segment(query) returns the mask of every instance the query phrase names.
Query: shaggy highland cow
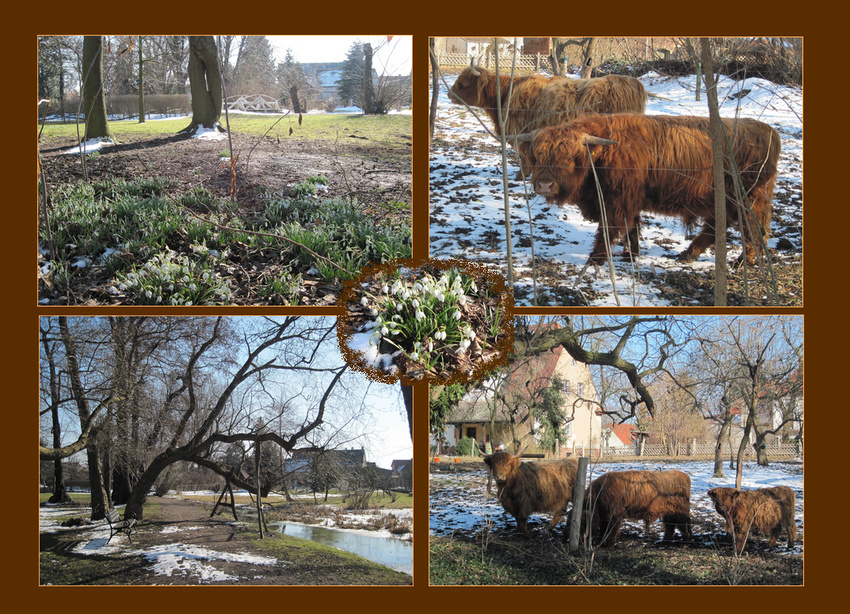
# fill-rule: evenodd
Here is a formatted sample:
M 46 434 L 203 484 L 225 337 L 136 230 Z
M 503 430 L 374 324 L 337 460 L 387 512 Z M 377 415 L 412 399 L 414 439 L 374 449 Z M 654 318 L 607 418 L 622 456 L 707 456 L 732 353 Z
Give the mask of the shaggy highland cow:
M 490 469 L 497 483 L 497 496 L 505 510 L 516 519 L 518 531 L 527 532 L 527 521 L 529 516 L 535 513 L 545 512 L 554 515 L 548 527 L 553 528 L 565 516 L 567 505 L 571 500 L 577 472 L 577 459 L 571 459 L 537 463 L 523 463 L 520 458 L 505 452 L 497 452 L 483 460 Z
M 676 528 L 685 539 L 690 539 L 690 477 L 681 471 L 636 471 L 608 472 L 593 480 L 585 498 L 585 509 L 590 512 L 593 537 L 601 542 L 606 548 L 616 543 L 624 519 L 643 520 L 647 531 L 650 523 L 660 518 L 665 524 L 664 541 L 671 540 Z
M 737 554 L 743 553 L 751 529 L 770 536 L 768 547 L 773 548 L 782 529 L 786 530 L 788 537 L 788 547 L 792 549 L 797 533 L 795 518 L 795 510 L 796 496 L 793 490 L 785 486 L 774 487 L 752 490 L 739 490 L 727 487 L 719 487 L 711 489 L 707 493 L 714 503 L 716 511 L 726 520 L 726 532 L 734 536 Z
M 509 74 L 500 74 L 498 82 L 494 71 L 472 65 L 460 73 L 449 93 L 450 99 L 461 100 L 470 106 L 483 108 L 493 123 L 496 135 L 500 134 L 497 106 L 497 98 L 501 98 L 501 108 L 509 110 L 505 126 L 505 134 L 518 134 L 544 127 L 556 125 L 589 113 L 644 113 L 647 95 L 643 84 L 638 80 L 628 76 L 611 75 L 587 79 L 577 79 L 557 76 L 551 77 L 538 74 L 511 78 Z M 520 154 L 521 174 L 526 177 L 531 170 L 524 162 Z
M 711 143 L 708 118 L 622 114 L 585 116 L 559 126 L 545 128 L 519 136 L 521 155 L 531 164 L 533 188 L 551 203 L 577 205 L 585 219 L 600 223 L 589 260 L 600 263 L 606 259 L 606 241 L 603 215 L 611 245 L 623 234 L 628 234 L 628 250 L 633 256 L 638 254 L 638 229 L 641 212 L 649 212 L 678 217 L 689 227 L 702 218 L 705 225 L 679 258 L 685 260 L 696 259 L 705 249 L 714 246 L 715 209 Z M 743 217 L 746 260 L 753 264 L 758 236 L 767 237 L 770 227 L 771 204 L 780 150 L 780 137 L 772 127 L 752 119 L 723 119 L 723 123 L 752 214 Z M 739 193 L 734 174 L 727 171 L 725 178 L 728 224 L 739 224 L 741 218 L 735 195 Z

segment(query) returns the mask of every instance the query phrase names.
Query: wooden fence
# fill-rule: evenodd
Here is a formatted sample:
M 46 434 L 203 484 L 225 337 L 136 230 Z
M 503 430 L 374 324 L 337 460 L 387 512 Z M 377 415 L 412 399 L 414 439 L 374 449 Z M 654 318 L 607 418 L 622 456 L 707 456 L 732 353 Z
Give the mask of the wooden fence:
M 641 448 L 637 446 L 607 447 L 593 451 L 593 457 L 631 457 L 635 456 L 648 457 L 706 457 L 713 458 L 715 453 L 715 443 L 703 443 L 689 442 L 671 446 L 660 444 L 644 444 Z M 796 444 L 776 444 L 767 446 L 766 452 L 769 459 L 787 459 L 802 456 L 802 451 Z M 727 442 L 722 445 L 722 457 L 727 458 L 737 455 L 737 445 L 733 449 Z M 751 445 L 747 446 L 744 452 L 744 459 L 753 459 L 756 455 Z
M 493 53 L 488 53 L 482 56 L 473 56 L 463 53 L 438 53 L 437 58 L 441 70 L 450 69 L 462 69 L 469 66 L 473 58 L 476 65 L 491 69 L 495 69 L 495 58 Z M 516 54 L 516 70 L 524 72 L 532 71 L 537 72 L 541 70 L 550 68 L 548 56 L 539 53 L 531 55 Z M 500 71 L 510 72 L 513 61 L 513 53 L 504 53 L 499 55 L 499 61 Z

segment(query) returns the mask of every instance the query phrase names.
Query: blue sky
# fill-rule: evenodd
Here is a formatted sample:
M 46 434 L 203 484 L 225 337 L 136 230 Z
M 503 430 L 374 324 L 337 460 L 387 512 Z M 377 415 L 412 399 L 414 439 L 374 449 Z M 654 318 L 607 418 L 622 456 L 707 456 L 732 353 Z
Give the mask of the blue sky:
M 386 36 L 343 36 L 267 36 L 276 51 L 276 58 L 279 62 L 283 61 L 287 49 L 292 49 L 295 59 L 301 63 L 328 62 L 340 62 L 345 60 L 348 51 L 354 41 L 370 42 L 377 51 L 372 65 L 379 73 L 392 74 L 410 74 L 411 68 L 412 36 L 393 36 L 389 43 Z

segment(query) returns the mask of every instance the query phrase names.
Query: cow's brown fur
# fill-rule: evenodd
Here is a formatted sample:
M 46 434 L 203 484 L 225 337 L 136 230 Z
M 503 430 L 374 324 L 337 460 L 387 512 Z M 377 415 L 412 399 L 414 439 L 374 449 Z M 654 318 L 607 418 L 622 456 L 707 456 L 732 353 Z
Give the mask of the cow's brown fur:
M 643 520 L 647 530 L 650 523 L 660 518 L 665 524 L 664 540 L 671 540 L 677 528 L 685 539 L 690 539 L 690 477 L 681 471 L 637 471 L 608 472 L 593 480 L 586 496 L 585 507 L 589 512 L 594 539 L 601 540 L 603 546 L 612 546 L 616 543 L 624 519 Z
M 577 459 L 570 459 L 547 462 L 537 462 L 525 463 L 518 457 L 505 452 L 497 452 L 484 459 L 496 481 L 499 501 L 507 512 L 515 517 L 518 531 L 527 532 L 527 521 L 529 516 L 535 513 L 545 512 L 554 515 L 548 527 L 553 528 L 565 515 L 567 506 L 571 499 L 577 472 Z
M 498 82 L 494 71 L 479 67 L 469 67 L 460 73 L 450 91 L 450 97 L 462 100 L 470 106 L 482 108 L 490 117 L 497 135 L 501 133 L 498 119 L 497 98 L 501 98 L 502 110 L 509 109 L 505 127 L 505 134 L 512 135 L 528 132 L 535 129 L 559 124 L 589 113 L 644 113 L 647 96 L 643 83 L 632 77 L 614 75 L 585 79 L 540 75 L 514 77 L 512 85 L 510 75 L 500 74 Z M 521 157 L 521 172 L 526 175 L 531 172 Z
M 606 259 L 606 248 L 599 194 L 602 195 L 609 238 L 612 244 L 624 233 L 628 233 L 630 252 L 637 253 L 639 216 L 643 211 L 678 217 L 689 227 L 701 219 L 705 222 L 700 232 L 679 258 L 693 260 L 714 243 L 715 209 L 711 143 L 708 118 L 621 114 L 584 116 L 563 125 L 536 130 L 530 143 L 523 143 L 520 148 L 531 165 L 534 189 L 551 203 L 577 205 L 586 219 L 600 223 L 590 259 L 598 263 Z M 767 237 L 770 226 L 771 205 L 780 150 L 780 137 L 772 127 L 752 119 L 723 119 L 752 216 L 744 216 L 746 257 L 752 263 L 755 257 L 754 246 L 759 235 Z M 727 223 L 740 224 L 734 176 L 726 171 Z M 611 140 L 616 144 L 587 144 L 587 136 Z
M 768 488 L 749 490 L 739 490 L 727 487 L 719 487 L 708 490 L 708 495 L 713 500 L 716 510 L 726 521 L 726 529 L 729 534 L 734 536 L 736 549 L 739 554 L 743 552 L 751 530 L 770 535 L 768 547 L 773 548 L 782 529 L 786 530 L 788 537 L 788 548 L 793 547 L 797 534 L 795 511 L 796 496 L 793 490 L 785 486 L 778 486 Z

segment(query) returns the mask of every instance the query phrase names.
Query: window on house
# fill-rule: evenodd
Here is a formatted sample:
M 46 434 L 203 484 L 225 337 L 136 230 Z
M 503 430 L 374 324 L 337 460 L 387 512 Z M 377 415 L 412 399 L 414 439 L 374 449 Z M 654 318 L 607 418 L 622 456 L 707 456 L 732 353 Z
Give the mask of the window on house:
M 564 394 L 569 395 L 570 393 L 570 384 L 569 380 L 564 380 L 562 385 L 562 389 Z
M 468 437 L 473 439 L 477 439 L 477 427 L 468 427 L 466 430 L 466 437 Z
M 565 422 L 564 432 L 565 431 L 565 436 L 571 436 L 572 434 L 572 420 Z
M 577 395 L 581 397 L 582 395 L 583 397 L 583 383 L 578 383 L 577 386 Z

